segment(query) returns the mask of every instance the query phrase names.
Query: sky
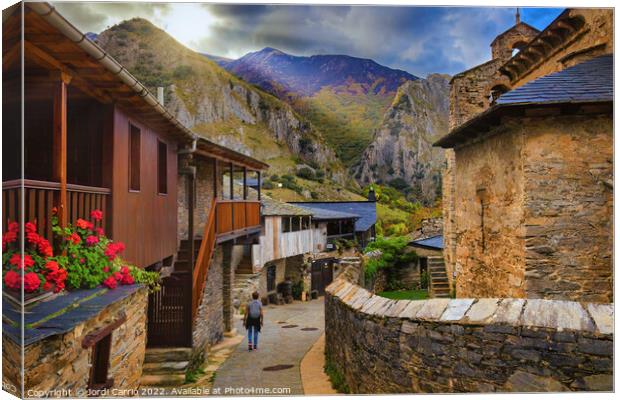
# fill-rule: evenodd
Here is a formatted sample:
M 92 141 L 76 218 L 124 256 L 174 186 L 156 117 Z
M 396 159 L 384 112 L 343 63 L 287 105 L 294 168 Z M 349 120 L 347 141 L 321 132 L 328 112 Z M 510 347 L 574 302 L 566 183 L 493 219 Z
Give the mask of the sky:
M 491 59 L 489 43 L 499 34 L 515 24 L 515 8 L 481 7 L 328 6 L 296 5 L 234 5 L 190 3 L 91 3 L 87 2 L 71 3 L 54 2 L 55 7 L 71 22 L 84 32 L 100 32 L 124 20 L 139 17 L 147 19 L 193 50 L 234 59 L 266 47 L 272 47 L 291 54 L 305 56 L 320 54 L 341 54 L 370 59 L 392 68 L 402 69 L 423 78 L 430 73 L 446 73 L 452 75 Z M 521 8 L 521 20 L 539 29 L 543 29 L 563 11 L 558 8 Z

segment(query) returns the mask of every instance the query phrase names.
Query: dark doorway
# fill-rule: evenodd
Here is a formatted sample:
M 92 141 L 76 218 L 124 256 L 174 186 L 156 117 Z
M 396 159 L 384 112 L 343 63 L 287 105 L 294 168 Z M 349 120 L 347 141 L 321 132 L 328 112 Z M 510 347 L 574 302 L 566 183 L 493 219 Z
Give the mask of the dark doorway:
M 311 272 L 311 289 L 312 291 L 316 290 L 319 295 L 324 295 L 326 287 L 332 282 L 333 278 L 333 267 L 336 259 L 327 259 L 317 260 L 312 263 Z
M 149 294 L 147 337 L 147 347 L 192 347 L 192 278 L 191 273 L 183 273 L 177 272 L 162 280 L 160 290 Z

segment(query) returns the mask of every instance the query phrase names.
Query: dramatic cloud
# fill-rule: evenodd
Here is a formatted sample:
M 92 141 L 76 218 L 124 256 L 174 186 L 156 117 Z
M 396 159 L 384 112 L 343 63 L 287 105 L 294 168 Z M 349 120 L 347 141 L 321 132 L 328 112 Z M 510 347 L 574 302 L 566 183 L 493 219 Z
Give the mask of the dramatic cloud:
M 82 30 L 98 32 L 124 19 L 139 17 L 148 19 L 194 50 L 231 58 L 237 58 L 249 52 L 270 46 L 295 55 L 342 54 L 371 59 L 388 66 L 406 70 L 419 76 L 434 72 L 453 74 L 490 59 L 489 45 L 493 38 L 514 24 L 515 8 L 500 8 L 361 6 L 252 5 L 228 5 L 185 3 L 56 3 L 60 11 Z M 541 30 L 560 13 L 561 9 L 528 8 L 521 11 L 523 20 Z

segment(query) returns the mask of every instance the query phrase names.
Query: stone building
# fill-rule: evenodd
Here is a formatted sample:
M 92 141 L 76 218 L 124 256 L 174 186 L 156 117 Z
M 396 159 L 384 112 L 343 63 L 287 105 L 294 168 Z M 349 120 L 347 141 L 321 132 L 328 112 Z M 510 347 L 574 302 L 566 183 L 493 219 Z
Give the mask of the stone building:
M 447 150 L 447 168 L 444 174 L 444 225 L 446 269 L 458 297 L 517 297 L 563 299 L 602 302 L 612 302 L 613 103 L 613 11 L 601 9 L 567 9 L 540 33 L 520 21 L 492 43 L 493 60 L 455 76 L 451 83 L 450 133 L 435 144 Z M 508 50 L 513 48 L 519 49 L 514 55 Z

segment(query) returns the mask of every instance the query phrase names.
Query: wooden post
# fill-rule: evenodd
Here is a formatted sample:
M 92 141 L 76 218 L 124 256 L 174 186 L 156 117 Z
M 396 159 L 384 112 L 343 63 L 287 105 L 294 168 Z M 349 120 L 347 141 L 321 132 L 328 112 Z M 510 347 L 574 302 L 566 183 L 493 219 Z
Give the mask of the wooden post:
M 230 189 L 231 211 L 231 219 L 233 231 L 235 230 L 234 207 L 234 201 L 233 203 L 234 197 L 234 167 L 232 162 L 231 161 L 229 165 L 230 181 Z
M 248 193 L 247 186 L 247 167 L 244 166 L 243 169 L 243 200 L 247 200 Z
M 215 200 L 214 207 L 217 209 L 212 211 L 215 213 L 215 221 L 214 219 L 215 231 L 217 234 L 218 230 L 217 206 L 218 192 L 218 182 L 219 178 L 218 173 L 218 161 L 215 157 L 213 160 L 214 166 L 214 186 L 213 195 Z
M 194 228 L 195 189 L 195 174 L 188 174 L 188 214 L 188 229 L 189 251 L 189 258 L 188 260 L 190 268 L 193 274 L 195 253 Z M 204 241 L 208 238 L 203 238 Z
M 260 203 L 261 199 L 261 172 L 259 171 L 257 171 L 257 176 L 258 190 L 258 200 Z
M 57 209 L 57 215 L 60 227 L 65 227 L 68 221 L 67 198 L 67 85 L 70 81 L 70 77 L 63 73 L 58 73 L 57 80 L 54 85 L 53 104 L 53 146 L 52 150 L 53 166 L 52 170 L 53 176 L 53 180 L 60 183 L 60 191 L 55 193 L 54 198 L 54 205 Z

